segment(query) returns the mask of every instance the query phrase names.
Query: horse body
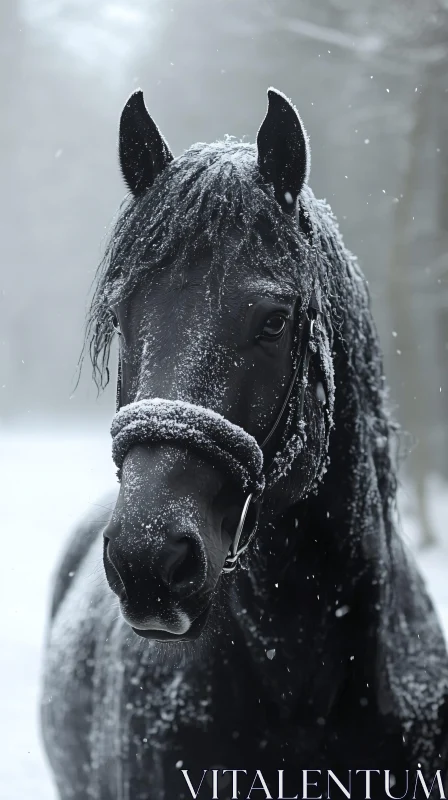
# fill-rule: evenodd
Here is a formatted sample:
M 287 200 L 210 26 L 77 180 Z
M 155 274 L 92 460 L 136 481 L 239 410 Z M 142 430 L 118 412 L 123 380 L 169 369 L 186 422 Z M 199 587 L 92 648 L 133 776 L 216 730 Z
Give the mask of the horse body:
M 422 582 L 397 533 L 394 516 L 395 476 L 391 455 L 392 426 L 385 405 L 382 366 L 365 283 L 353 258 L 345 251 L 329 210 L 302 184 L 307 174 L 305 138 L 300 139 L 293 159 L 285 131 L 298 138 L 298 120 L 276 96 L 280 117 L 272 109 L 259 133 L 260 168 L 274 184 L 274 196 L 265 202 L 275 216 L 274 236 L 262 214 L 254 218 L 271 262 L 240 263 L 237 283 L 219 278 L 220 305 L 206 317 L 213 277 L 203 250 L 198 261 L 199 279 L 183 274 L 179 295 L 172 272 L 154 272 L 150 289 L 141 292 L 135 280 L 120 319 L 123 334 L 121 402 L 132 404 L 149 397 L 180 399 L 213 408 L 263 441 L 281 404 L 272 388 L 285 392 L 294 361 L 290 352 L 304 341 L 274 317 L 288 318 L 287 309 L 270 311 L 269 339 L 278 343 L 285 328 L 283 349 L 248 350 L 247 338 L 218 342 L 220 324 L 227 330 L 241 312 L 231 298 L 250 290 L 242 329 L 256 325 L 275 289 L 302 295 L 294 318 L 303 319 L 313 290 L 322 295 L 322 319 L 318 319 L 307 374 L 303 371 L 280 426 L 256 536 L 234 573 L 220 577 L 229 546 L 227 513 L 232 503 L 241 508 L 241 492 L 224 484 L 221 473 L 188 448 L 154 443 L 147 447 L 131 446 L 122 466 L 120 491 L 110 514 L 88 519 L 75 534 L 58 572 L 47 649 L 42 710 L 44 738 L 61 799 L 148 800 L 192 796 L 183 768 L 202 797 L 212 797 L 211 768 L 241 769 L 242 796 L 264 796 L 249 792 L 257 769 L 274 785 L 282 768 L 293 796 L 297 791 L 299 770 L 332 769 L 343 781 L 350 770 L 389 770 L 398 777 L 421 766 L 428 776 L 448 768 L 448 664 L 442 635 Z M 180 170 L 179 186 L 189 202 L 178 212 L 187 215 L 194 206 L 188 193 L 194 182 L 187 159 L 199 164 L 197 182 L 218 165 L 229 235 L 221 241 L 228 262 L 235 243 L 232 208 L 242 231 L 229 173 L 242 174 L 243 218 L 247 225 L 245 174 L 263 212 L 265 200 L 252 176 L 252 152 L 229 143 L 221 149 L 192 150 L 186 160 L 173 161 L 152 120 L 146 131 L 152 162 L 140 160 L 137 134 L 121 143 L 122 170 L 137 199 L 106 277 L 129 258 L 136 270 L 135 242 L 141 239 L 136 221 L 145 213 L 141 190 L 162 169 L 155 209 L 163 197 L 163 220 L 169 219 L 170 185 L 160 181 Z M 299 279 L 289 271 L 286 251 L 272 258 L 280 233 L 297 237 L 301 268 Z M 179 298 L 170 333 L 173 348 L 169 357 L 157 314 L 166 314 L 167 285 L 170 297 Z M 284 123 L 280 162 L 272 156 L 280 118 Z M 219 798 L 231 797 L 230 776 L 220 775 Z M 288 205 L 299 195 L 299 238 Z M 209 186 L 203 182 L 198 201 L 208 216 Z M 103 555 L 108 584 L 97 580 L 97 565 Z M 294 163 L 294 181 L 281 166 L 286 157 Z M 110 344 L 110 328 L 99 333 L 101 348 Z M 179 626 L 195 617 L 194 636 Z M 244 402 L 253 382 L 261 381 L 249 402 Z M 208 566 L 205 578 L 199 568 L 205 551 Z M 145 524 L 157 511 L 157 527 Z M 178 193 L 171 214 L 184 197 Z
M 98 536 L 85 555 L 55 616 L 49 644 L 43 707 L 45 739 L 61 798 L 127 798 L 131 800 L 191 796 L 178 764 L 188 769 L 194 786 L 198 787 L 204 768 L 246 769 L 250 777 L 260 768 L 275 786 L 276 771 L 283 768 L 292 785 L 299 785 L 299 769 L 332 769 L 343 780 L 351 769 L 387 769 L 399 776 L 423 761 L 429 775 L 444 767 L 444 732 L 433 718 L 431 734 L 440 744 L 441 758 L 433 749 L 427 759 L 417 708 L 422 707 L 417 685 L 411 701 L 417 714 L 417 736 L 407 741 L 405 720 L 398 714 L 398 698 L 385 687 L 378 686 L 376 625 L 380 622 L 372 613 L 372 574 L 355 590 L 333 582 L 336 568 L 343 577 L 346 566 L 334 551 L 322 556 L 322 539 L 316 544 L 314 526 L 295 554 L 299 563 L 286 581 L 270 571 L 268 587 L 256 570 L 240 571 L 228 597 L 221 591 L 212 627 L 203 640 L 185 646 L 140 642 L 118 614 L 106 584 L 96 585 L 94 577 L 101 554 L 102 518 L 98 525 Z M 297 536 L 296 517 L 290 515 L 280 530 L 272 531 L 272 536 Z M 439 663 L 432 663 L 434 675 L 427 674 L 424 680 L 431 682 L 443 665 L 441 650 Z M 211 786 L 203 785 L 202 796 L 211 796 Z M 394 640 L 397 657 L 404 642 Z M 273 554 L 257 553 L 262 563 Z M 248 790 L 253 777 L 241 783 Z M 404 686 L 393 687 L 398 695 Z

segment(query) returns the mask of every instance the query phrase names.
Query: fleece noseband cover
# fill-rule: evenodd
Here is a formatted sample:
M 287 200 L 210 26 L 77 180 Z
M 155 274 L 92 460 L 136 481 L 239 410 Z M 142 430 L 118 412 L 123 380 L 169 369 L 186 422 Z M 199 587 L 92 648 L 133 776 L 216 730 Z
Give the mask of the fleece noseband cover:
M 113 440 L 112 451 L 113 459 L 120 473 L 126 455 L 132 446 L 137 444 L 169 442 L 188 446 L 206 458 L 215 465 L 220 467 L 248 493 L 253 493 L 254 497 L 259 496 L 264 489 L 263 454 L 254 437 L 216 412 L 185 401 L 155 398 L 141 400 L 122 407 L 113 419 L 111 430 Z

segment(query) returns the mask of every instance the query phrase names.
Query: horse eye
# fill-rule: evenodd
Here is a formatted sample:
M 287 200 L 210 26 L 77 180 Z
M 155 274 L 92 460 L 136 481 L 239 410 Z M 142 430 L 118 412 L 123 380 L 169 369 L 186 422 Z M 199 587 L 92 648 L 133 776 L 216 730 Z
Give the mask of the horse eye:
M 270 316 L 265 322 L 261 335 L 262 338 L 275 339 L 280 337 L 283 333 L 285 329 L 286 324 L 286 320 L 285 316 L 279 313 L 275 313 Z
M 121 332 L 119 322 L 117 317 L 115 313 L 111 311 L 111 318 L 113 327 L 116 332 L 121 336 Z

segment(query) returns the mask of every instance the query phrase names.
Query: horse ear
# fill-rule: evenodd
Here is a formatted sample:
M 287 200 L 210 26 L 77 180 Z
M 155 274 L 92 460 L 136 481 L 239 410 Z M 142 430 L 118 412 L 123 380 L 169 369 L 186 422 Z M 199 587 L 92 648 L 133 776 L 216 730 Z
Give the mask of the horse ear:
M 271 87 L 268 91 L 268 108 L 266 116 L 257 134 L 258 160 L 258 165 L 263 178 L 273 185 L 276 199 L 285 211 L 292 213 L 298 196 L 309 175 L 310 155 L 307 133 L 296 109 L 284 94 Z
M 143 97 L 143 93 L 140 89 L 131 94 L 121 114 L 119 133 L 119 158 L 121 170 L 125 181 L 131 192 L 137 197 L 144 193 L 152 184 L 157 176 L 173 158 L 172 154 L 160 131 L 150 116 L 146 108 Z

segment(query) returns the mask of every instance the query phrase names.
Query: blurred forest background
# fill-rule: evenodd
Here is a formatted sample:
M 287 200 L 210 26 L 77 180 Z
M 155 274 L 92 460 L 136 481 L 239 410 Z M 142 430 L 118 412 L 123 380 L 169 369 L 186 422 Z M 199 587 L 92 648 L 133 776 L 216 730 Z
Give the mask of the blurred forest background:
M 357 255 L 370 283 L 373 306 L 381 337 L 394 412 L 409 434 L 408 473 L 414 484 L 423 540 L 429 543 L 433 535 L 426 507 L 426 482 L 431 474 L 448 475 L 448 1 L 436 0 L 244 0 L 0 0 L 1 151 L 0 406 L 2 425 L 107 426 L 113 412 L 113 386 L 97 400 L 87 363 L 78 389 L 73 394 L 89 291 L 110 225 L 124 193 L 117 162 L 117 123 L 123 105 L 132 89 L 142 86 L 148 108 L 176 154 L 197 140 L 209 141 L 229 133 L 253 141 L 266 111 L 266 88 L 272 84 L 294 99 L 310 135 L 312 154 L 311 186 L 316 194 L 327 199 L 337 215 L 347 245 Z

